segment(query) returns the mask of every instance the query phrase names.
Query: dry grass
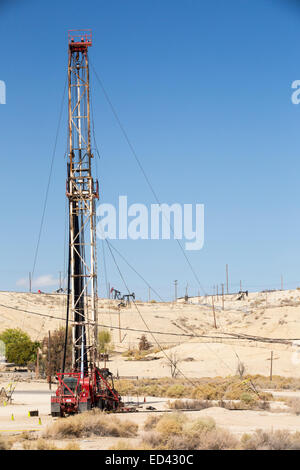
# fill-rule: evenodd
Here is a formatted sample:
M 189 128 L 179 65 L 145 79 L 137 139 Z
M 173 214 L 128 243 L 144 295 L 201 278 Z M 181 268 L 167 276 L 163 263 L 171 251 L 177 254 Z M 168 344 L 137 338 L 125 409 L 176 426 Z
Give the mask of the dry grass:
M 257 374 L 258 375 L 249 376 L 257 386 L 264 389 L 277 390 L 300 390 L 300 378 L 288 377 L 284 377 L 276 375 L 273 376 L 271 382 L 269 377 L 264 376 Z
M 211 402 L 207 400 L 187 400 L 177 399 L 179 400 L 169 401 L 167 403 L 169 409 L 180 410 L 200 410 L 208 408 L 214 406 L 214 403 Z
M 229 401 L 225 402 L 223 401 L 219 401 L 218 406 L 222 407 L 229 410 L 270 410 L 270 403 L 267 401 L 253 400 L 249 401 L 239 400 L 237 401 Z
M 98 410 L 91 411 L 65 418 L 60 419 L 45 430 L 44 437 L 55 439 L 60 439 L 72 437 L 85 437 L 93 435 L 101 436 L 124 437 L 132 437 L 137 436 L 138 426 L 130 420 L 122 421 L 115 416 L 106 414 Z
M 300 398 L 290 398 L 289 400 L 288 398 L 287 404 L 290 408 L 290 409 L 294 414 L 299 415 L 300 413 Z
M 144 424 L 144 430 L 146 431 L 153 430 L 157 424 L 160 418 L 161 417 L 157 414 L 152 414 L 154 415 L 149 415 L 146 420 Z
M 159 417 L 150 417 L 145 424 L 145 431 L 140 446 L 147 449 L 160 450 L 249 450 L 300 450 L 300 432 L 292 433 L 286 430 L 280 430 L 268 432 L 259 429 L 252 434 L 244 434 L 240 441 L 228 431 L 224 429 L 217 427 L 213 419 L 206 417 L 193 420 L 179 413 L 167 415 Z
M 71 442 L 66 445 L 66 446 L 62 448 L 57 446 L 52 442 L 42 438 L 41 438 L 34 441 L 30 441 L 26 440 L 23 444 L 23 449 L 26 450 L 47 450 L 45 451 L 52 450 L 80 450 L 80 446 L 76 443 Z
M 217 450 L 226 449 L 235 449 L 238 445 L 238 441 L 227 431 L 216 427 L 215 421 L 211 418 L 207 417 L 199 418 L 192 420 L 180 413 L 168 414 L 146 421 L 144 429 L 149 431 L 144 433 L 141 444 L 143 447 L 158 450 L 180 450 L 213 449 Z
M 260 384 L 265 386 L 268 379 L 261 376 L 257 376 L 257 381 L 253 380 L 251 376 L 245 376 L 243 380 L 236 376 L 230 376 L 225 378 L 220 377 L 210 378 L 193 379 L 194 386 L 188 381 L 178 378 L 172 379 L 168 378 L 156 379 L 145 379 L 137 381 L 130 381 L 120 380 L 117 385 L 117 389 L 121 395 L 166 397 L 173 398 L 190 398 L 201 401 L 210 400 L 241 400 L 243 395 L 247 394 L 251 396 L 251 399 L 258 401 L 262 399 L 266 401 L 272 399 L 271 393 L 266 393 L 259 391 L 259 394 L 255 393 L 251 383 L 255 383 L 255 387 L 259 390 L 263 388 Z
M 166 414 L 160 417 L 155 427 L 156 431 L 164 436 L 168 436 L 170 434 L 181 434 L 183 431 L 183 429 L 185 421 L 183 414 L 179 413 L 169 413 L 171 414 Z
M 240 400 L 232 401 L 233 400 L 227 401 L 221 400 L 217 401 L 203 400 L 183 400 L 181 399 L 167 402 L 168 408 L 176 410 L 200 410 L 216 406 L 230 410 L 270 410 L 270 403 L 267 401 L 255 399 L 251 394 L 243 393 Z
M 118 441 L 117 443 L 109 448 L 109 450 L 152 450 L 152 447 L 149 446 L 143 443 L 141 443 L 137 446 L 134 446 L 127 441 Z
M 261 430 L 256 430 L 254 434 L 244 434 L 241 439 L 241 443 L 242 449 L 247 450 L 300 450 L 300 432 L 292 433 L 286 430 L 280 430 L 268 432 Z
M 0 435 L 0 450 L 10 450 L 13 444 L 13 440 L 9 439 L 11 438 L 5 437 Z

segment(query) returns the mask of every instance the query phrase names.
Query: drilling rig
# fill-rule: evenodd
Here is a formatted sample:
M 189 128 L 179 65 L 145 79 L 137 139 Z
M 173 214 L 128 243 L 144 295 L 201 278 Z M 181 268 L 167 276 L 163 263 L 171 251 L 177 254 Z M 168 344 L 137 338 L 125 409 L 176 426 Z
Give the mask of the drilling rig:
M 92 34 L 90 30 L 70 30 L 68 34 L 68 125 L 69 147 L 67 169 L 66 194 L 69 206 L 69 256 L 65 350 L 61 373 L 57 371 L 58 387 L 55 395 L 51 397 L 51 416 L 62 416 L 85 411 L 95 407 L 105 410 L 116 410 L 122 407 L 121 398 L 114 387 L 112 373 L 106 368 L 97 368 L 97 270 L 96 247 L 96 223 L 95 200 L 99 198 L 99 192 L 98 181 L 93 180 L 92 169 L 93 156 L 91 150 L 89 69 L 88 54 L 88 49 L 92 44 Z M 72 330 L 72 370 L 65 373 L 65 364 L 69 317 Z

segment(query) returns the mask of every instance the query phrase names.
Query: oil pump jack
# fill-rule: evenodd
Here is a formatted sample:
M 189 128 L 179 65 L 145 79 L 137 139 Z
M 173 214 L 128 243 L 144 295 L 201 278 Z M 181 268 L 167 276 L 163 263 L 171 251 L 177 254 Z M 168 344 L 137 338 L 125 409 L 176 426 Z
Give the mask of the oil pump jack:
M 93 180 L 92 171 L 92 161 L 90 123 L 90 99 L 89 76 L 88 49 L 92 44 L 92 35 L 90 30 L 71 30 L 68 34 L 68 114 L 69 154 L 68 158 L 66 192 L 69 205 L 69 253 L 67 319 L 66 325 L 65 353 L 61 372 L 57 372 L 58 387 L 55 395 L 51 397 L 51 416 L 62 416 L 85 411 L 95 407 L 105 410 L 116 410 L 122 407 L 121 398 L 114 387 L 112 373 L 106 368 L 97 368 L 97 276 L 95 200 L 99 198 L 98 182 Z M 65 372 L 65 362 L 69 317 L 72 329 L 72 371 Z

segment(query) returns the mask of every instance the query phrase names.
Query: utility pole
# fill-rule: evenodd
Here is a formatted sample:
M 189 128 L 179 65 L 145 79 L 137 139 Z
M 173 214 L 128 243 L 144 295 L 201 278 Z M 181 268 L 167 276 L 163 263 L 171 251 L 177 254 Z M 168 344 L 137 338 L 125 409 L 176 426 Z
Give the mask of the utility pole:
M 31 294 L 32 290 L 32 283 L 31 272 L 29 272 L 29 291 Z
M 216 298 L 218 301 L 218 283 L 216 287 L 217 291 L 216 294 Z
M 148 291 L 148 301 L 150 304 L 151 296 L 151 289 L 149 286 Z
M 222 310 L 224 310 L 224 284 L 223 283 L 221 284 L 222 288 Z
M 228 264 L 226 264 L 226 290 L 227 294 L 229 293 L 229 289 L 228 276 Z
M 49 390 L 51 390 L 51 384 L 52 380 L 51 373 L 51 334 L 49 330 L 48 333 L 48 367 L 49 377 L 48 375 Z
M 272 381 L 273 365 L 273 351 L 271 351 L 270 366 L 270 381 Z
M 36 377 L 38 380 L 39 376 L 39 348 L 37 348 L 37 352 L 36 365 Z
M 174 281 L 175 295 L 175 303 L 177 300 L 177 292 L 178 280 L 176 280 Z
M 61 277 L 62 273 L 63 272 L 59 271 L 59 288 L 61 291 L 62 287 L 62 275 Z
M 188 296 L 188 283 L 186 286 L 186 290 L 185 295 Z
M 121 344 L 121 321 L 120 310 L 121 310 L 119 306 L 118 310 L 118 314 L 119 330 L 119 341 Z
M 240 292 L 242 292 L 242 281 L 240 279 Z
M 215 311 L 214 302 L 214 296 L 212 296 L 212 306 L 214 321 L 214 328 L 218 329 L 217 328 L 216 319 Z

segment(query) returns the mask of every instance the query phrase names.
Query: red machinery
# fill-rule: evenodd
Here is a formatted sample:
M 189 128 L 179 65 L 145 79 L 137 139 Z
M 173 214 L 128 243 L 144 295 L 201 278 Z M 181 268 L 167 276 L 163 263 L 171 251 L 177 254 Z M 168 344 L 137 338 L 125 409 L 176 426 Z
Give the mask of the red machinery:
M 122 405 L 121 398 L 115 389 L 112 375 L 106 368 L 102 369 L 94 368 L 92 374 L 82 377 L 80 372 L 62 373 L 57 373 L 59 384 L 55 396 L 51 396 L 51 416 L 63 416 L 66 414 L 73 414 L 87 411 L 95 407 L 102 410 L 113 411 L 120 409 Z
M 59 384 L 55 396 L 51 397 L 51 416 L 63 416 L 88 410 L 95 407 L 105 410 L 115 410 L 121 407 L 121 399 L 114 387 L 112 375 L 107 368 L 99 369 L 96 365 L 98 358 L 97 291 L 96 221 L 95 200 L 99 198 L 98 182 L 93 180 L 92 167 L 93 155 L 91 151 L 90 110 L 90 99 L 88 49 L 92 44 L 91 31 L 77 31 L 71 30 L 68 36 L 68 103 L 69 117 L 68 128 L 69 142 L 67 172 L 66 193 L 69 204 L 69 256 L 65 347 L 62 371 L 57 373 Z M 72 367 L 70 372 L 65 372 L 66 355 L 69 321 L 72 328 Z

